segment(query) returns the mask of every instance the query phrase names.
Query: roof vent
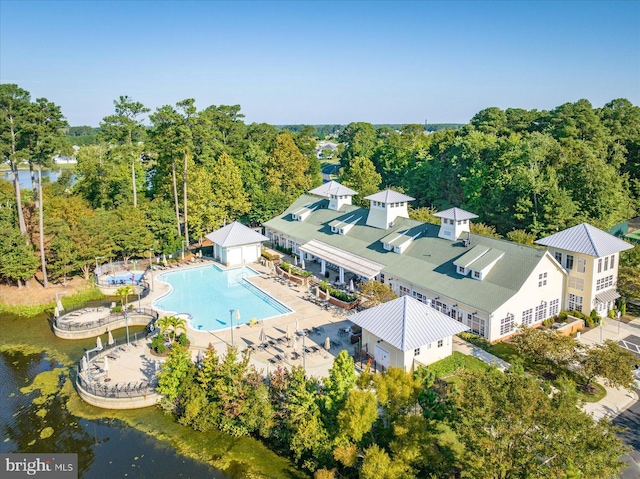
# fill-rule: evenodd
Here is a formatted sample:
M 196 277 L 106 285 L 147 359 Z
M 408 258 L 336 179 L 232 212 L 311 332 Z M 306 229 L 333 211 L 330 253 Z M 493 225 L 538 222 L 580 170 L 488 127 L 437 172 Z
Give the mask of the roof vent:
M 392 221 L 389 223 L 389 227 L 393 227 L 394 225 L 394 221 Z

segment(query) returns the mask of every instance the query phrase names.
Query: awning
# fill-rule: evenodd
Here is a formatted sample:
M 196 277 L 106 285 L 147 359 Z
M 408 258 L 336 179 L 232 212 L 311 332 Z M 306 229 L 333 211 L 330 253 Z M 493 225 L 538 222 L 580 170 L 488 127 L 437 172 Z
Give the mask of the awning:
M 614 301 L 621 296 L 614 289 L 610 289 L 602 292 L 598 294 L 596 294 L 596 298 L 595 296 L 596 301 L 604 304 Z
M 371 279 L 378 275 L 384 267 L 384 265 L 317 240 L 311 240 L 298 248 L 299 250 L 336 265 L 346 270 L 368 279 Z

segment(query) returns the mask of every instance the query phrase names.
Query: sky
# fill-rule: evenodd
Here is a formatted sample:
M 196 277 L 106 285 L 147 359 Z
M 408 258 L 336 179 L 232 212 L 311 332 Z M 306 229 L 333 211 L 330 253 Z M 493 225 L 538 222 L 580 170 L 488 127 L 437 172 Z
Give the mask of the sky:
M 66 1 L 0 0 L 0 83 L 16 83 L 36 98 L 45 97 L 59 105 L 71 126 L 98 125 L 102 118 L 114 112 L 113 101 L 124 94 L 152 109 L 193 97 L 198 107 L 240 104 L 247 123 L 296 124 L 344 124 L 355 121 L 377 123 L 466 123 L 481 109 L 494 106 L 502 108 L 550 109 L 585 97 L 597 108 L 616 98 L 626 98 L 636 105 L 640 104 L 640 1 L 392 1 L 281 1 Z

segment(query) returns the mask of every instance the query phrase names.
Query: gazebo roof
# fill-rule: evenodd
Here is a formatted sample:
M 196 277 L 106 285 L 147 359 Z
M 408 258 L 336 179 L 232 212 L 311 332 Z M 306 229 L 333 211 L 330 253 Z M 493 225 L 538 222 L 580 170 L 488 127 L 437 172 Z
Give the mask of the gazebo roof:
M 267 237 L 238 222 L 233 222 L 205 236 L 208 239 L 214 243 L 224 247 L 243 245 L 263 242 L 269 240 Z

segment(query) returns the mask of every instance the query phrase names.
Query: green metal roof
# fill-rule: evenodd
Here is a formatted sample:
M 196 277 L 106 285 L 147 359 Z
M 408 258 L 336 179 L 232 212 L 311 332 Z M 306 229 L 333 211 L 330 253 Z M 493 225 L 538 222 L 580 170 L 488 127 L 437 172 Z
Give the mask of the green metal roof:
M 504 251 L 499 250 L 494 248 L 491 248 L 482 256 L 471 264 L 470 268 L 477 271 L 481 271 L 494 262 L 500 259 L 505 254 Z
M 284 234 L 302 244 L 315 239 L 385 265 L 383 272 L 388 276 L 402 279 L 485 312 L 491 313 L 516 294 L 547 251 L 498 239 L 471 234 L 471 244 L 505 253 L 482 281 L 458 274 L 454 263 L 470 251 L 462 245 L 462 241 L 454 241 L 438 238 L 439 226 L 399 217 L 395 219 L 394 226 L 386 230 L 365 226 L 368 209 L 346 204 L 338 211 L 321 208 L 316 210 L 303 222 L 292 220 L 290 213 L 318 201 L 316 197 L 302 195 L 282 214 L 266 222 L 265 226 Z M 392 235 L 398 235 L 410 228 L 414 236 L 419 229 L 424 230 L 407 248 L 402 255 L 384 249 L 381 240 Z M 355 213 L 361 218 L 346 236 L 331 232 L 330 223 L 335 220 L 343 220 Z

